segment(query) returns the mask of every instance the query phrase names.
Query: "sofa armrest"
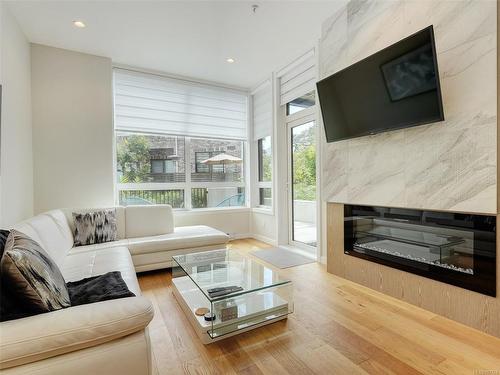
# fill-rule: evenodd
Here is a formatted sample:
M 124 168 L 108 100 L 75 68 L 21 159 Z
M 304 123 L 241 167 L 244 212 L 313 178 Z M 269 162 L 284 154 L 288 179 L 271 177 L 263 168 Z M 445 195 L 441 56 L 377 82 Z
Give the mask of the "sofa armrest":
M 15 320 L 0 323 L 0 369 L 7 368 L 37 361 L 62 354 L 101 344 L 130 334 L 144 329 L 153 318 L 153 307 L 147 298 L 140 296 L 119 299 L 72 307 L 52 312 Z

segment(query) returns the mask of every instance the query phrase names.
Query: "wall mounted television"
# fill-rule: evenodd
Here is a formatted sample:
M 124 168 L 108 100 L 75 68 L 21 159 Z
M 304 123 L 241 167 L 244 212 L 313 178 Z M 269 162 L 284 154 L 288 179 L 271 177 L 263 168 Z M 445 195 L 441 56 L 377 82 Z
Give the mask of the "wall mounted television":
M 331 142 L 403 128 L 431 123 L 444 120 L 433 28 L 432 25 L 346 68 L 318 82 L 317 87 L 327 142 Z

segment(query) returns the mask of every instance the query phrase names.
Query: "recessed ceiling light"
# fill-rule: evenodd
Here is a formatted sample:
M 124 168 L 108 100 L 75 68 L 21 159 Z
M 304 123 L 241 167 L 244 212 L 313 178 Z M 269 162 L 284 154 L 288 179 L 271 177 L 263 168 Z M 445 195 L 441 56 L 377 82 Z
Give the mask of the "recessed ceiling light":
M 75 20 L 77 21 L 73 21 L 73 25 L 78 28 L 85 28 L 86 26 L 84 22 L 83 21 Z
M 236 61 L 232 58 L 228 58 L 225 60 L 229 63 L 233 63 Z

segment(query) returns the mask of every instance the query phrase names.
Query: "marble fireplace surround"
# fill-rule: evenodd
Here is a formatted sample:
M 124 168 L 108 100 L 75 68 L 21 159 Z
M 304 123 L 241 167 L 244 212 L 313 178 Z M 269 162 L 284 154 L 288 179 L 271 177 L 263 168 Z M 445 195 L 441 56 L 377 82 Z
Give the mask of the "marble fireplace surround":
M 322 140 L 322 199 L 326 204 L 327 270 L 332 273 L 496 336 L 500 338 L 500 257 L 497 258 L 497 297 L 490 297 L 343 254 L 343 203 L 497 215 L 497 146 L 497 5 L 496 1 L 481 1 L 411 0 L 387 1 L 351 0 L 324 22 L 318 50 L 320 80 L 432 24 L 434 29 L 445 118 L 442 122 L 332 143 Z
M 331 143 L 323 143 L 322 200 L 330 202 L 497 214 L 497 36 L 496 1 L 461 1 L 425 0 L 379 1 L 351 0 L 324 23 L 319 48 L 319 64 L 320 78 L 326 77 L 432 24 L 434 28 L 444 110 L 445 121 L 432 124 Z

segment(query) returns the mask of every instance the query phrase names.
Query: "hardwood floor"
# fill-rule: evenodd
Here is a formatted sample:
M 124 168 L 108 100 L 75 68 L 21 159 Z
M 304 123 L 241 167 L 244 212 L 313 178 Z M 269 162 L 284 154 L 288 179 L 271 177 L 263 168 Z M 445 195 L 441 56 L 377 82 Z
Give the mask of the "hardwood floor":
M 279 322 L 208 345 L 201 344 L 171 292 L 171 271 L 167 270 L 139 275 L 142 292 L 151 299 L 155 308 L 155 316 L 149 327 L 153 351 L 154 374 L 405 374 L 441 374 L 500 375 L 500 339 L 485 334 L 442 317 L 327 273 L 324 266 L 314 263 L 282 270 L 294 283 L 295 312 L 286 320 Z M 234 241 L 229 246 L 245 253 L 255 249 L 269 246 L 261 242 L 251 239 Z

